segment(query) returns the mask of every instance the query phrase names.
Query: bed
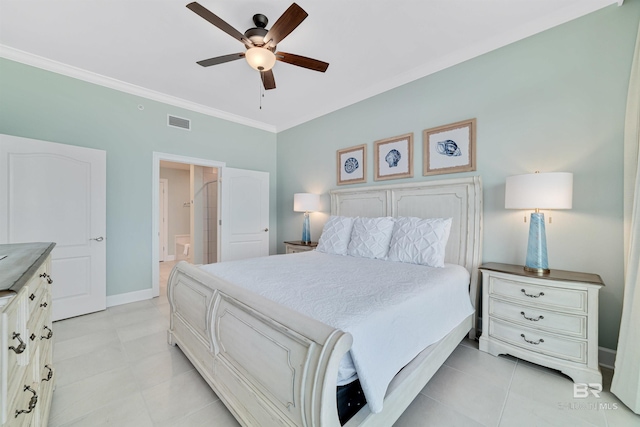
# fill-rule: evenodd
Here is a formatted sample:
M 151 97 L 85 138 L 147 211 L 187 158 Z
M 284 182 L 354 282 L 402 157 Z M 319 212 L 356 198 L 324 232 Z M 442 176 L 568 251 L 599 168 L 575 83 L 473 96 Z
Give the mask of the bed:
M 170 328 L 168 332 L 169 343 L 179 346 L 239 422 L 247 426 L 339 426 L 336 395 L 339 373 L 353 342 L 351 334 L 338 327 L 332 326 L 292 308 L 288 301 L 277 302 L 260 293 L 260 281 L 254 290 L 235 283 L 242 281 L 222 264 L 207 270 L 181 261 L 174 269 L 169 279 L 168 295 L 171 306 Z M 352 217 L 388 217 L 452 218 L 451 230 L 446 248 L 445 262 L 464 267 L 469 286 L 469 301 L 477 305 L 478 266 L 480 261 L 482 216 L 482 190 L 479 176 L 459 179 L 336 190 L 331 190 L 331 215 Z M 391 426 L 466 335 L 475 336 L 476 315 L 472 311 L 445 335 L 424 349 L 391 379 L 380 405 L 366 404 L 344 425 L 349 426 Z M 273 256 L 274 260 L 297 256 L 296 263 L 323 257 L 320 253 Z M 265 289 L 269 278 L 264 276 Z

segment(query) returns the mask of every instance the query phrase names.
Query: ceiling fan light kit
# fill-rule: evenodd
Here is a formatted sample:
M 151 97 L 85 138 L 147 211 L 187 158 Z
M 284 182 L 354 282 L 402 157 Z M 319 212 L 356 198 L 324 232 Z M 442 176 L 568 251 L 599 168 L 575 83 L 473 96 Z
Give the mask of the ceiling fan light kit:
M 197 2 L 193 2 L 185 6 L 209 22 L 245 45 L 246 52 L 231 54 L 198 61 L 197 64 L 207 67 L 233 61 L 244 57 L 249 65 L 260 73 L 261 79 L 265 90 L 275 89 L 275 79 L 271 70 L 277 60 L 311 70 L 325 72 L 329 65 L 328 63 L 307 57 L 281 52 L 276 52 L 276 46 L 302 22 L 308 15 L 301 7 L 294 3 L 283 13 L 269 30 L 265 29 L 269 19 L 264 15 L 256 13 L 253 17 L 255 27 L 247 30 L 244 34 L 240 32 Z
M 276 61 L 276 57 L 274 53 L 267 49 L 262 47 L 250 47 L 245 53 L 245 58 L 248 64 L 254 69 L 258 71 L 268 71 L 272 69 Z

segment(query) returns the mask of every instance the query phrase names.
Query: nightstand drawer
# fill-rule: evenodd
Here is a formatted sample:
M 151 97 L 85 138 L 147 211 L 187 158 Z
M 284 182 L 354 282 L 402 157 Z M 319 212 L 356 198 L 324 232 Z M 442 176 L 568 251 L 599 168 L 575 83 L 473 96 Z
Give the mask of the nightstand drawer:
M 317 242 L 305 243 L 301 241 L 284 241 L 285 246 L 286 254 L 291 254 L 305 252 L 315 250 L 317 246 Z
M 491 277 L 489 285 L 489 290 L 490 294 L 496 295 L 517 300 L 528 304 L 544 306 L 566 310 L 567 309 L 583 312 L 587 312 L 587 292 L 582 290 L 546 286 L 506 279 L 498 277 Z
M 541 353 L 553 357 L 581 363 L 587 363 L 587 342 L 579 340 L 566 339 L 538 330 L 521 326 L 505 323 L 490 318 L 489 323 L 489 335 L 494 338 L 531 351 Z
M 490 298 L 489 305 L 489 313 L 492 317 L 496 317 L 528 327 L 571 336 L 577 338 L 587 338 L 586 316 L 574 315 L 567 314 L 541 309 L 539 307 L 522 304 L 517 304 L 494 298 Z

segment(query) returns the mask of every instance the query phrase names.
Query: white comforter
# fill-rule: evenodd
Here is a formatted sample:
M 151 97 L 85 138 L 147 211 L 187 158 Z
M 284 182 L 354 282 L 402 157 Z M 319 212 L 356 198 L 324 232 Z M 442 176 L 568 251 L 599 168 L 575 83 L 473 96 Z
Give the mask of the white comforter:
M 347 384 L 355 378 L 354 366 L 371 411 L 376 413 L 381 411 L 387 387 L 397 372 L 425 348 L 441 339 L 474 311 L 468 295 L 469 274 L 462 266 L 448 264 L 443 268 L 433 268 L 411 264 L 312 252 L 282 255 L 205 265 L 201 269 L 266 297 L 331 326 L 350 333 L 353 337 L 352 348 L 341 364 L 338 384 Z

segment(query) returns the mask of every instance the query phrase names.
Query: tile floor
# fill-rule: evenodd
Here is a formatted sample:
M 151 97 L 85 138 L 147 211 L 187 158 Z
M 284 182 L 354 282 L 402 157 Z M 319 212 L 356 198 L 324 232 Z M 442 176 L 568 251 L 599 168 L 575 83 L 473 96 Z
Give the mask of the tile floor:
M 110 308 L 104 311 L 54 323 L 54 358 L 57 380 L 50 417 L 50 426 L 136 426 L 205 426 L 225 427 L 238 425 L 217 397 L 177 347 L 169 346 L 166 341 L 169 311 L 165 285 L 161 287 L 161 297 L 150 300 Z M 605 369 L 605 390 L 599 398 L 573 399 L 573 382 L 560 373 L 510 357 L 494 357 L 477 350 L 477 342 L 464 340 L 426 386 L 395 425 L 404 427 L 429 426 L 503 426 L 507 427 L 544 426 L 622 426 L 640 426 L 640 416 L 635 415 L 608 392 L 612 372 Z M 161 263 L 161 281 L 166 282 L 173 263 Z

